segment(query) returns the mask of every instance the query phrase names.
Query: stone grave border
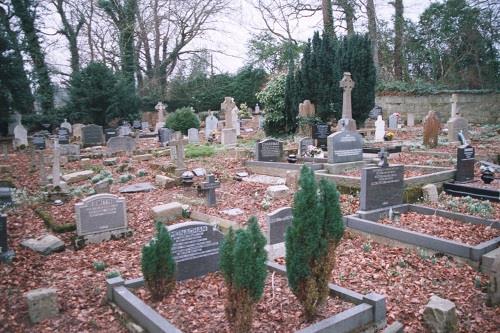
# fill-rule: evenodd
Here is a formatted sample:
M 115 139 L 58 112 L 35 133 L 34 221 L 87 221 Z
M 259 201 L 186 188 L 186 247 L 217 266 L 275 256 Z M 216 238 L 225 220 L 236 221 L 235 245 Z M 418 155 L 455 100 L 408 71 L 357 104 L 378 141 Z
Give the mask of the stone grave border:
M 303 165 L 306 165 L 313 169 L 313 171 L 318 171 L 324 168 L 322 163 L 299 163 L 275 162 L 253 161 L 245 161 L 245 167 L 249 169 L 252 173 L 272 176 L 283 177 L 286 175 L 286 171 L 295 171 L 299 172 Z
M 500 202 L 500 190 L 487 189 L 478 187 L 468 186 L 467 183 L 459 183 L 445 182 L 443 185 L 443 190 L 447 193 L 451 195 L 460 196 L 470 196 L 470 197 L 482 200 L 490 200 L 496 202 Z
M 353 303 L 355 306 L 349 309 L 322 320 L 296 332 L 305 333 L 313 333 L 326 331 L 340 333 L 358 331 L 372 327 L 380 328 L 385 326 L 386 322 L 386 297 L 372 292 L 365 295 L 358 293 L 331 283 L 328 284 L 330 296 L 336 296 L 347 302 Z M 140 278 L 125 280 L 121 277 L 117 277 L 106 280 L 107 288 L 107 300 L 115 304 L 139 325 L 151 333 L 179 333 L 183 332 L 176 327 L 152 308 L 135 295 L 130 289 L 141 288 L 144 284 L 144 278 Z M 286 277 L 286 266 L 268 261 L 266 264 L 269 272 L 275 272 Z
M 467 259 L 475 263 L 479 263 L 483 255 L 497 248 L 500 244 L 500 236 L 481 243 L 476 245 L 471 245 L 426 234 L 401 228 L 383 224 L 376 222 L 382 217 L 388 215 L 388 212 L 391 207 L 361 212 L 344 217 L 345 225 L 350 228 L 366 233 L 375 235 L 408 244 L 424 248 Z M 464 223 L 488 225 L 500 229 L 500 224 L 496 221 L 448 211 L 426 207 L 420 205 L 404 204 L 402 205 L 392 206 L 393 211 L 403 213 L 410 211 L 426 215 L 436 215 L 460 221 Z

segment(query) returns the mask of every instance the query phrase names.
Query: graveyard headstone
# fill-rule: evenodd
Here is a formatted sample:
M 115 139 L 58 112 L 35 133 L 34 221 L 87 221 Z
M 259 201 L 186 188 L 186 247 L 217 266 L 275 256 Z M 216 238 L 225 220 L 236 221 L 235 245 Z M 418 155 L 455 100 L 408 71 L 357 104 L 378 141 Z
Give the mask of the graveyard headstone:
M 197 128 L 191 128 L 189 129 L 188 130 L 188 142 L 191 144 L 197 144 L 200 142 L 199 139 L 199 132 Z
M 114 128 L 108 128 L 104 130 L 105 138 L 106 143 L 110 138 L 118 136 L 118 130 Z
M 328 136 L 328 163 L 339 163 L 361 161 L 363 158 L 363 152 L 362 148 L 363 144 L 363 138 L 360 134 L 355 131 L 342 131 L 340 132 L 336 132 Z
M 85 126 L 81 128 L 82 134 L 82 143 L 84 147 L 91 146 L 102 145 L 104 136 L 103 133 L 103 127 L 98 125 L 92 124 Z
M 7 219 L 7 215 L 1 214 L 0 215 L 0 261 L 10 261 L 14 256 L 14 252 L 8 248 L 8 243 Z
M 46 148 L 45 136 L 38 134 L 36 134 L 32 136 L 32 143 L 35 148 L 39 150 L 47 149 Z
M 327 139 L 328 137 L 331 133 L 330 125 L 321 123 L 319 124 L 315 124 L 313 127 L 313 139 L 317 139 L 317 147 L 318 147 L 324 150 L 327 150 Z
M 72 133 L 73 137 L 77 139 L 77 140 L 81 140 L 82 136 L 82 127 L 84 127 L 84 125 L 79 123 L 75 124 L 73 124 L 72 129 Z
M 121 136 L 128 136 L 132 133 L 132 129 L 131 128 L 128 124 L 121 125 L 123 126 L 118 127 L 118 135 Z
M 205 138 L 207 141 L 213 131 L 217 130 L 218 121 L 217 117 L 216 117 L 211 113 L 205 120 Z
M 377 119 L 375 122 L 375 142 L 382 142 L 384 141 L 385 131 L 385 121 L 383 120 L 381 115 L 380 114 L 377 118 Z
M 292 214 L 292 208 L 288 207 L 284 207 L 276 210 L 266 215 L 267 233 L 266 232 L 267 243 L 271 245 L 284 242 L 285 240 L 285 233 L 289 225 L 291 225 L 293 217 Z
M 167 144 L 170 142 L 172 134 L 174 133 L 173 130 L 172 130 L 168 128 L 159 128 L 158 131 L 159 142 L 162 144 Z
M 15 126 L 14 131 L 14 146 L 15 148 L 24 147 L 28 147 L 28 140 L 27 131 L 21 123 L 19 123 Z
M 176 263 L 176 280 L 182 280 L 202 276 L 210 272 L 214 272 L 219 270 L 220 262 L 219 250 L 223 237 L 222 233 L 209 224 L 201 222 L 184 222 L 167 227 L 172 239 L 172 251 L 174 259 Z
M 155 132 L 158 132 L 159 129 L 164 127 L 165 125 L 165 113 L 166 107 L 162 102 L 158 102 L 156 106 L 155 105 L 155 109 L 157 112 L 157 121 L 155 125 Z
M 375 105 L 369 113 L 369 119 L 376 120 L 378 119 L 378 116 L 382 116 L 383 115 L 383 111 L 381 106 Z
M 414 127 L 415 125 L 415 114 L 413 113 L 408 113 L 407 116 L 407 126 L 410 127 Z
M 145 131 L 149 131 L 149 127 L 150 127 L 148 122 L 147 121 L 143 122 L 145 121 L 141 122 L 141 130 Z
M 314 145 L 314 140 L 311 138 L 303 138 L 299 140 L 299 147 L 298 152 L 300 157 L 304 157 L 306 154 L 308 150 L 308 147 Z
M 206 191 L 207 196 L 206 198 L 206 202 L 208 207 L 212 207 L 216 206 L 216 196 L 215 189 L 220 187 L 220 182 L 216 181 L 215 176 L 212 174 L 206 176 L 206 181 L 201 183 L 201 189 Z
M 436 112 L 431 110 L 424 119 L 423 140 L 423 144 L 429 148 L 433 148 L 437 147 L 438 143 L 438 137 L 441 126 L 441 124 Z
M 256 152 L 257 161 L 276 162 L 281 161 L 283 154 L 283 142 L 273 139 L 266 139 L 257 143 Z
M 474 178 L 475 151 L 475 148 L 467 144 L 457 147 L 457 169 L 455 177 L 455 182 L 465 182 L 472 181 Z
M 236 105 L 234 101 L 234 98 L 230 97 L 225 97 L 224 101 L 221 105 L 221 110 L 224 114 L 225 118 L 225 124 L 224 128 L 227 129 L 232 129 L 234 124 L 234 122 L 232 118 L 233 113 L 232 112 Z
M 109 155 L 120 152 L 125 152 L 128 154 L 132 154 L 133 152 L 136 148 L 136 143 L 135 139 L 129 136 L 118 136 L 110 138 L 107 142 L 106 147 L 107 152 Z
M 58 131 L 58 140 L 60 144 L 69 144 L 70 140 L 70 133 L 67 128 L 59 128 Z
M 71 135 L 73 129 L 71 124 L 66 120 L 68 119 L 64 119 L 64 123 L 63 121 L 60 125 L 60 128 L 66 128 Z
M 404 166 L 400 165 L 395 166 L 379 167 L 371 167 L 362 169 L 361 180 L 360 203 L 360 211 L 366 211 L 402 204 L 403 202 L 404 178 Z
M 124 198 L 111 194 L 104 193 L 90 196 L 75 205 L 76 216 L 77 234 L 80 237 L 84 237 L 91 241 L 94 236 L 97 242 L 112 236 L 99 238 L 99 234 L 108 233 L 115 233 L 127 232 L 127 222 L 126 203 Z
M 185 153 L 184 150 L 184 145 L 187 144 L 187 141 L 183 139 L 183 137 L 182 133 L 178 132 L 177 132 L 173 135 L 175 135 L 175 140 L 171 140 L 169 144 L 171 147 L 175 147 L 175 151 L 173 155 L 175 156 L 176 165 L 175 174 L 178 176 L 182 175 L 182 173 L 186 171 L 186 166 L 184 160 Z
M 344 130 L 356 131 L 356 123 L 352 116 L 352 112 L 351 91 L 355 86 L 355 82 L 352 80 L 350 72 L 344 72 L 343 77 L 339 84 L 340 87 L 343 88 L 342 116 L 342 118 L 339 122 L 338 126 L 338 130 Z
M 389 116 L 389 129 L 398 129 L 399 114 L 394 113 Z
M 134 120 L 132 124 L 133 129 L 137 129 L 135 130 L 141 129 L 141 121 L 139 120 Z

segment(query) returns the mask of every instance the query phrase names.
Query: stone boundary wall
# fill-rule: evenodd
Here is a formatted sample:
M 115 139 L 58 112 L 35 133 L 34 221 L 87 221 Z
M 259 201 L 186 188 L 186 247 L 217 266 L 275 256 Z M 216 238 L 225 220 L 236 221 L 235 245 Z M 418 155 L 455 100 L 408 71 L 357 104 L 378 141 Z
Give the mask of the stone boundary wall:
M 421 122 L 429 110 L 433 110 L 437 112 L 441 122 L 445 122 L 449 119 L 451 112 L 451 105 L 450 101 L 452 92 L 448 93 L 442 93 L 430 95 L 414 96 L 376 96 L 375 104 L 382 107 L 384 115 L 384 119 L 388 119 L 389 115 L 395 112 L 400 112 L 405 123 L 407 118 L 407 113 L 414 113 L 416 125 Z M 500 123 L 500 93 L 461 93 L 457 92 L 458 98 L 458 107 L 460 115 L 468 119 L 470 123 L 483 124 L 487 123 L 494 124 Z

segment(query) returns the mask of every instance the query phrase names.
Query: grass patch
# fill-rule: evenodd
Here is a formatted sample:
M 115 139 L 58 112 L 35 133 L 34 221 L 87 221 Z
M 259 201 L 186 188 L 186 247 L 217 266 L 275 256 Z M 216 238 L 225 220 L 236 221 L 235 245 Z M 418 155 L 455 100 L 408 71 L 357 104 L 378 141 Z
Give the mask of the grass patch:
M 76 224 L 72 223 L 60 224 L 55 223 L 54 219 L 53 218 L 50 213 L 46 211 L 41 208 L 35 208 L 34 211 L 38 217 L 39 217 L 43 220 L 46 227 L 52 231 L 57 233 L 61 233 L 70 232 L 76 230 Z
M 185 157 L 188 158 L 209 157 L 215 154 L 215 149 L 213 146 L 193 145 L 187 145 L 185 151 Z

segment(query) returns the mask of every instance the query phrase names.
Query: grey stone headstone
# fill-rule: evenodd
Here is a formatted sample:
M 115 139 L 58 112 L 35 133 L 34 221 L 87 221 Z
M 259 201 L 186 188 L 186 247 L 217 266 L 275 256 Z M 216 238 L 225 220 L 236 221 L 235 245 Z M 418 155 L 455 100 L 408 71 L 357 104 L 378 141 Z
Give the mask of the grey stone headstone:
M 469 145 L 461 146 L 457 149 L 457 169 L 455 177 L 455 182 L 463 182 L 472 181 L 474 178 L 475 151 L 475 148 Z
M 398 129 L 398 119 L 399 117 L 395 114 L 394 113 L 389 116 L 389 129 Z
M 32 143 L 35 147 L 36 149 L 40 150 L 44 150 L 46 147 L 45 136 L 41 135 L 33 135 L 32 139 Z
M 300 157 L 304 157 L 306 152 L 308 151 L 308 147 L 312 145 L 314 145 L 314 140 L 311 138 L 301 138 L 299 142 L 299 150 L 298 152 Z
M 211 115 L 205 119 L 205 139 L 209 140 L 208 139 L 211 133 L 215 130 L 217 130 L 218 120 L 215 116 Z
M 285 233 L 289 225 L 291 225 L 293 217 L 292 214 L 292 208 L 288 207 L 284 207 L 276 210 L 266 215 L 266 219 L 267 231 L 266 235 L 268 244 L 272 245 L 273 244 L 281 243 L 285 241 Z
M 89 146 L 102 145 L 104 136 L 103 133 L 103 127 L 98 125 L 92 124 L 85 126 L 81 128 L 82 136 L 82 143 L 84 147 Z
M 257 161 L 277 162 L 282 160 L 283 152 L 283 142 L 273 139 L 267 139 L 257 143 L 256 153 Z
M 135 129 L 141 129 L 141 121 L 138 120 L 134 120 L 132 124 L 132 127 Z
M 328 137 L 331 133 L 330 125 L 326 124 L 317 124 L 313 126 L 312 137 L 317 140 L 317 147 L 322 148 L 320 149 L 326 150 L 327 148 L 327 139 Z
M 118 128 L 118 135 L 121 136 L 126 136 L 130 135 L 131 131 L 131 129 L 129 125 L 123 125 Z
M 220 262 L 219 248 L 223 239 L 223 234 L 211 225 L 203 222 L 186 222 L 167 227 L 172 239 L 172 251 L 176 265 L 176 280 L 183 280 L 202 276 L 210 272 L 214 272 L 219 270 Z
M 143 130 L 147 130 L 145 131 L 149 130 L 150 125 L 149 124 L 147 121 L 145 122 L 141 122 L 141 129 Z
M 173 130 L 172 130 L 168 128 L 159 128 L 158 130 L 159 142 L 162 143 L 166 143 L 170 142 L 172 138 Z
M 72 156 L 79 157 L 80 155 L 80 146 L 77 144 L 63 144 L 59 146 L 60 150 L 60 155 L 63 156 Z
M 110 231 L 123 229 L 124 231 L 127 227 L 126 203 L 124 198 L 109 194 L 97 194 L 86 198 L 82 202 L 75 204 L 77 232 L 78 236 L 82 236 Z
M 9 250 L 8 243 L 7 222 L 7 215 L 1 214 L 0 215 L 0 261 L 2 261 L 5 259 L 10 259 L 7 257 L 12 257 L 13 255 L 13 251 Z
M 118 136 L 118 130 L 113 128 L 109 128 L 104 131 L 105 136 L 105 140 L 108 141 L 110 138 Z
M 188 128 L 188 139 L 189 143 L 194 144 L 198 144 L 199 142 L 199 134 L 198 129 L 194 128 L 190 128 L 189 130 Z
M 117 136 L 110 138 L 107 142 L 106 147 L 108 155 L 109 154 L 113 154 L 119 152 L 126 152 L 130 154 L 136 149 L 136 144 L 135 139 L 129 136 Z
M 66 128 L 60 128 L 58 131 L 58 140 L 60 144 L 69 144 L 70 134 L 69 130 Z
M 331 134 L 328 138 L 328 163 L 341 163 L 359 161 L 363 160 L 363 153 L 362 149 L 363 143 L 363 137 L 359 133 L 352 131 L 342 131 Z
M 372 167 L 362 169 L 361 178 L 360 205 L 360 211 L 366 211 L 402 204 L 403 202 L 404 178 L 404 166 L 400 165 L 395 166 L 383 167 Z

